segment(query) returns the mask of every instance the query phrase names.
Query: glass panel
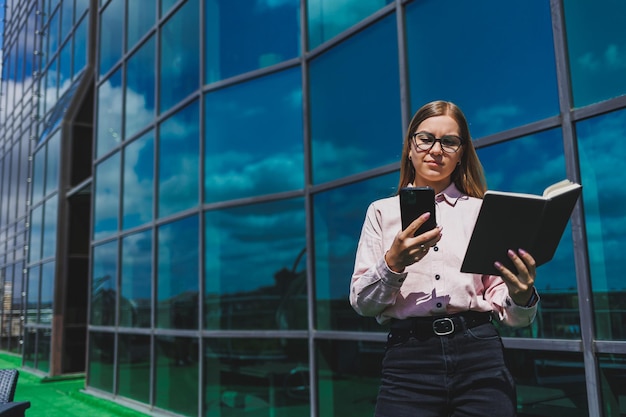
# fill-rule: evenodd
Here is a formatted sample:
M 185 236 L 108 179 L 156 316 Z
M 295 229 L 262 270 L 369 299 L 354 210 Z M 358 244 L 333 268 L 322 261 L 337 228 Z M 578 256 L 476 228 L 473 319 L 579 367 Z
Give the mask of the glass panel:
M 121 296 L 120 303 L 120 316 L 119 325 L 126 327 L 151 327 L 152 279 L 152 232 L 149 230 L 144 232 L 130 235 L 122 240 Z
M 61 27 L 61 40 L 64 40 L 69 34 L 73 26 L 73 22 L 74 0 L 63 0 L 62 4 Z
M 309 49 L 313 49 L 322 43 L 332 38 L 380 9 L 386 5 L 395 2 L 391 0 L 309 0 L 307 1 L 308 7 L 307 11 L 308 17 L 309 41 Z
M 158 245 L 157 308 L 157 327 L 162 328 L 187 329 L 198 329 L 199 261 L 199 238 L 198 234 L 199 222 L 197 216 L 192 216 L 158 227 Z
M 204 393 L 207 406 L 206 416 L 242 416 L 247 415 L 285 417 L 306 417 L 310 416 L 308 349 L 306 340 L 290 339 L 248 339 L 228 338 L 224 339 L 205 339 L 205 372 Z M 250 413 L 243 412 L 251 409 Z
M 150 343 L 150 336 L 120 334 L 118 341 L 118 361 L 119 365 L 118 382 L 118 395 L 125 397 L 144 403 L 149 403 L 150 371 L 151 356 Z
M 306 262 L 304 256 L 305 244 L 305 220 L 304 201 L 299 198 L 205 212 L 205 219 L 205 327 L 212 329 L 307 329 Z
M 205 203 L 273 193 L 304 188 L 303 141 L 301 74 L 299 67 L 207 94 L 205 98 L 205 172 L 204 177 Z
M 626 359 L 623 355 L 605 354 L 599 356 L 600 379 L 602 398 L 603 416 L 622 416 L 626 415 L 626 384 L 624 384 L 624 378 L 626 374 Z
M 411 104 L 414 111 L 427 102 L 438 99 L 450 100 L 461 106 L 472 125 L 473 138 L 480 137 L 559 114 L 552 27 L 549 2 L 485 0 L 478 8 L 474 3 L 461 0 L 443 1 L 421 1 L 408 4 L 406 8 L 407 42 Z M 468 22 L 480 30 L 469 30 Z M 453 45 L 454 51 L 441 45 Z M 433 42 L 433 34 L 437 34 L 437 41 Z
M 143 0 L 128 0 L 127 39 L 127 50 L 129 50 L 155 25 L 158 2 L 146 2 Z
M 72 70 L 71 66 L 72 62 L 71 56 L 72 52 L 72 42 L 68 41 L 63 47 L 60 54 L 59 61 L 59 96 L 63 95 L 71 85 L 72 74 Z
M 613 340 L 626 340 L 626 330 L 623 324 L 626 320 L 626 306 L 624 302 L 626 289 L 622 267 L 626 242 L 626 227 L 623 208 L 626 203 L 626 188 L 622 185 L 626 179 L 626 173 L 618 167 L 623 167 L 623 155 L 626 155 L 626 109 L 577 123 L 576 127 L 582 184 L 587 238 L 587 249 L 589 257 L 597 335 L 598 339 Z
M 158 192 L 158 217 L 164 217 L 179 211 L 195 207 L 199 204 L 199 154 L 200 150 L 199 105 L 199 101 L 195 101 L 161 124 L 159 129 Z
M 125 124 L 125 133 L 124 138 L 127 139 L 131 137 L 140 129 L 153 121 L 155 113 L 155 76 L 153 71 L 155 59 L 155 40 L 152 36 L 144 45 L 129 58 L 126 68 L 125 112 L 124 116 Z
M 383 343 L 360 341 L 342 341 L 320 340 L 316 350 L 318 370 L 319 416 L 337 417 L 350 416 L 365 416 L 374 415 L 374 409 L 380 381 L 382 359 L 385 347 Z
M 156 357 L 155 380 L 156 390 L 155 405 L 164 409 L 185 415 L 198 415 L 198 384 L 199 354 L 198 339 L 179 337 L 160 336 L 156 338 Z
M 98 96 L 97 135 L 96 139 L 97 145 L 96 152 L 96 156 L 100 157 L 115 147 L 121 142 L 122 122 L 122 92 L 121 81 L 122 83 L 121 71 L 118 70 L 98 88 Z
M 32 203 L 36 204 L 41 201 L 44 195 L 44 189 L 46 166 L 45 167 L 46 157 L 46 146 L 41 146 L 36 152 L 33 159 L 33 166 L 32 189 Z M 5 169 L 5 175 L 8 175 L 8 171 Z M 8 160 L 4 163 L 8 164 Z
M 310 87 L 312 172 L 315 183 L 325 182 L 395 162 L 400 159 L 403 129 L 401 120 L 397 38 L 395 16 L 392 15 L 359 33 L 311 62 L 310 67 Z
M 101 14 L 100 19 L 100 45 L 98 49 L 99 53 L 99 75 L 102 76 L 110 70 L 123 54 L 123 41 L 125 8 L 125 0 L 111 0 Z
M 153 216 L 154 176 L 154 132 L 150 131 L 141 137 L 127 145 L 124 150 L 123 189 L 123 211 L 122 226 L 124 230 L 141 225 L 152 220 Z
M 90 324 L 95 325 L 111 326 L 115 325 L 115 313 L 117 297 L 117 279 L 118 249 L 117 240 L 116 240 L 97 246 L 93 247 L 91 302 L 91 307 Z
M 624 72 L 626 65 L 626 30 L 622 17 L 626 15 L 626 3 L 621 1 L 607 0 L 597 0 L 593 2 L 584 2 L 565 0 L 564 5 L 567 33 L 567 41 L 569 62 L 572 81 L 572 87 L 574 106 L 579 107 L 612 98 L 626 93 L 626 78 Z
M 584 417 L 589 416 L 588 408 L 583 358 L 581 353 L 510 350 L 505 350 L 505 356 L 507 364 L 516 381 L 518 402 L 518 417 L 545 416 L 553 416 Z
M 31 215 L 30 225 L 29 254 L 29 262 L 35 262 L 41 259 L 42 247 L 43 221 L 43 205 L 42 205 L 32 210 Z
M 40 283 L 40 266 L 37 266 L 29 268 L 28 279 L 27 300 L 26 323 L 35 323 L 39 322 L 39 305 Z
M 46 375 L 49 371 L 50 360 L 51 336 L 51 329 L 47 328 L 42 329 L 38 329 L 37 332 L 38 335 L 37 340 L 37 369 Z
M 79 73 L 85 68 L 87 61 L 89 28 L 89 20 L 87 15 L 81 22 L 77 28 L 72 39 L 74 43 L 74 58 L 72 77 Z
M 58 8 L 50 18 L 49 25 L 47 31 L 48 47 L 49 49 L 47 53 L 47 57 L 52 57 L 56 52 L 59 45 L 59 20 L 60 14 Z
M 114 346 L 114 334 L 106 333 L 91 332 L 89 339 L 88 379 L 87 384 L 88 386 L 108 392 L 113 392 L 113 376 L 114 372 L 113 363 L 114 359 L 113 355 L 115 351 Z
M 478 149 L 477 152 L 484 167 L 489 189 L 536 194 L 541 194 L 546 187 L 567 177 L 565 164 L 562 134 L 559 128 L 496 145 Z M 581 338 L 578 305 L 577 285 L 571 225 L 567 226 L 553 260 L 538 268 L 535 285 L 543 299 L 533 326 L 522 329 L 503 327 L 500 332 L 505 336 L 560 338 Z M 524 161 L 521 167 L 518 161 Z
M 161 55 L 159 90 L 160 94 L 160 112 L 163 113 L 181 100 L 200 87 L 199 72 L 199 25 L 200 21 L 198 0 L 187 0 L 185 4 L 177 11 L 161 29 L 160 47 Z
M 58 214 L 58 197 L 55 196 L 47 200 L 44 205 L 44 215 L 43 240 L 43 249 L 42 258 L 46 258 L 54 256 L 56 249 Z
M 344 187 L 316 194 L 313 197 L 314 234 L 315 238 L 315 267 L 317 326 L 319 330 L 380 331 L 384 329 L 371 317 L 361 317 L 353 310 L 348 301 L 350 280 L 353 272 L 357 245 L 368 205 L 375 200 L 395 195 L 399 174 L 394 173 Z
M 40 308 L 39 323 L 50 325 L 52 325 L 55 278 L 55 262 L 49 262 L 41 266 L 41 279 L 40 302 Z
M 94 205 L 94 239 L 97 240 L 114 233 L 118 230 L 120 190 L 120 155 L 118 152 L 96 166 Z
M 57 190 L 59 175 L 59 166 L 61 154 L 60 153 L 60 135 L 61 131 L 59 130 L 47 141 L 47 159 L 45 179 L 46 182 L 45 187 L 45 196 Z
M 159 15 L 163 16 L 169 12 L 172 6 L 178 2 L 180 0 L 161 0 L 161 5 L 160 10 L 161 8 L 161 14 Z
M 26 328 L 24 335 L 23 361 L 24 367 L 35 368 L 36 352 L 37 345 L 36 342 L 36 329 L 32 328 Z
M 300 23 L 299 0 L 292 0 L 260 3 L 256 0 L 242 0 L 235 2 L 228 0 L 205 0 L 205 54 L 206 64 L 205 83 L 210 83 L 239 74 L 276 64 L 299 55 L 299 37 Z

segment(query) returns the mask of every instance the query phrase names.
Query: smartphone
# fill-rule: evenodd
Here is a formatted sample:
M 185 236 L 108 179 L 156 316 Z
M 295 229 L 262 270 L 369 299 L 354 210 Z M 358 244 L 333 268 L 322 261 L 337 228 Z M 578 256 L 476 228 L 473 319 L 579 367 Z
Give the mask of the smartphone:
M 426 212 L 430 212 L 430 218 L 415 232 L 414 236 L 419 235 L 436 227 L 435 206 L 435 196 L 434 189 L 430 187 L 405 187 L 400 190 L 399 196 L 400 200 L 401 217 L 402 225 L 402 230 L 405 230 L 413 221 Z

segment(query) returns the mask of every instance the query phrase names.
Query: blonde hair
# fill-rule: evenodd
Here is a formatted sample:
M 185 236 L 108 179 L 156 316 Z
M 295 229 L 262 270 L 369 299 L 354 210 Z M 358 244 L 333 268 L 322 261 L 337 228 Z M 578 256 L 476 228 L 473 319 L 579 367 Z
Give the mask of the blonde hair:
M 445 101 L 434 101 L 424 105 L 414 114 L 404 138 L 398 191 L 413 182 L 415 178 L 415 171 L 409 156 L 409 152 L 411 148 L 411 136 L 422 122 L 431 117 L 448 115 L 455 120 L 459 128 L 463 151 L 460 162 L 451 175 L 452 181 L 461 192 L 473 197 L 482 198 L 486 190 L 486 182 L 483 169 L 472 142 L 467 121 L 462 111 L 454 103 Z

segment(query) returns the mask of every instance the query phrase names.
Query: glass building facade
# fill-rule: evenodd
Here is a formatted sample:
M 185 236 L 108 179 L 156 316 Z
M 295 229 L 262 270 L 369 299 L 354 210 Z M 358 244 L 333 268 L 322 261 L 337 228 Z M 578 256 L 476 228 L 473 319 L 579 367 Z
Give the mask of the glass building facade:
M 192 416 L 372 416 L 387 330 L 372 318 L 358 317 L 347 301 L 356 245 L 368 203 L 395 193 L 403 133 L 414 110 L 434 99 L 452 100 L 464 110 L 491 189 L 537 193 L 564 177 L 581 183 L 584 190 L 553 261 L 539 268 L 536 285 L 542 297 L 536 321 L 528 329 L 501 329 L 509 364 L 517 382 L 519 416 L 626 416 L 626 278 L 621 263 L 626 237 L 624 172 L 621 168 L 626 151 L 626 3 L 620 0 L 481 0 L 5 0 L 0 112 L 0 349 L 22 355 L 24 368 L 49 376 L 86 372 L 86 391 L 150 412 Z

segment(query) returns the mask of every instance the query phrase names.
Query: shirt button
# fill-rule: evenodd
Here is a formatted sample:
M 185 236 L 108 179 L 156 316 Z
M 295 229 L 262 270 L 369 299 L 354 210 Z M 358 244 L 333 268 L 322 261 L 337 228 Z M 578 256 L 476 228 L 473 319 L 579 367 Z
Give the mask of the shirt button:
M 438 280 L 442 277 L 438 274 L 436 274 L 435 277 L 436 280 Z
M 438 246 L 434 246 L 433 249 L 434 251 L 438 251 L 439 250 Z
M 441 304 L 440 302 L 436 304 L 437 308 L 441 308 L 442 306 L 442 302 Z

